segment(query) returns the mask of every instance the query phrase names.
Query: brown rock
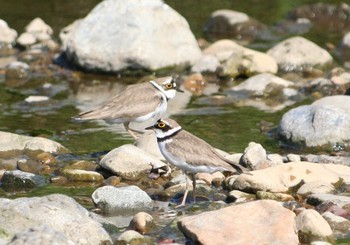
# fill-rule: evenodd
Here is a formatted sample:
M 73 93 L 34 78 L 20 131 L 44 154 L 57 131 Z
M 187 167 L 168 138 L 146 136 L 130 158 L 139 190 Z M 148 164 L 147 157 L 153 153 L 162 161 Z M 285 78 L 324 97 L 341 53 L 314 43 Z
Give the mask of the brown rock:
M 218 244 L 242 245 L 251 244 L 267 244 L 292 245 L 299 244 L 294 222 L 295 214 L 291 211 L 281 206 L 278 202 L 269 200 L 263 200 L 227 207 L 219 210 L 206 212 L 196 215 L 183 218 L 178 222 L 179 229 L 188 237 L 194 241 L 205 245 Z

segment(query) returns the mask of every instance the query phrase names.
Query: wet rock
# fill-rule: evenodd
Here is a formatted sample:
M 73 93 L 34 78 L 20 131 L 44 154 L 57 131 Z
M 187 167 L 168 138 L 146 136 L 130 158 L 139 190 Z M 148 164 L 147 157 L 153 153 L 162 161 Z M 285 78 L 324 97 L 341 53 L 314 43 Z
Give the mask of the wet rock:
M 69 60 L 86 69 L 100 70 L 108 72 L 114 72 L 130 68 L 143 68 L 149 70 L 155 70 L 171 66 L 188 63 L 192 64 L 202 55 L 194 36 L 190 30 L 187 21 L 174 10 L 160 0 L 150 2 L 137 0 L 131 1 L 124 1 L 108 0 L 97 5 L 84 19 L 74 26 L 70 34 L 66 34 L 67 39 L 62 47 L 66 47 L 65 52 Z M 110 25 L 110 23 L 118 23 L 118 25 Z
M 305 162 L 292 162 L 261 170 L 251 171 L 250 175 L 244 174 L 239 175 L 235 181 L 231 182 L 230 189 L 236 189 L 244 191 L 251 191 L 255 192 L 259 190 L 273 192 L 285 192 L 297 185 L 302 181 L 306 183 L 318 180 L 321 180 L 328 183 L 336 183 L 341 178 L 346 182 L 350 182 L 350 167 L 332 164 L 320 164 Z
M 149 214 L 145 212 L 138 212 L 133 218 L 130 223 L 129 228 L 134 230 L 144 235 L 144 234 L 148 234 L 151 230 L 155 228 L 155 225 L 153 217 Z
M 256 196 L 259 199 L 266 199 L 273 200 L 281 202 L 295 201 L 294 200 L 293 196 L 283 193 L 274 193 L 262 191 L 257 191 Z
M 116 243 L 117 245 L 132 244 L 146 244 L 145 241 L 145 237 L 139 233 L 133 230 L 128 230 L 124 232 L 119 236 L 119 237 Z
M 101 174 L 94 171 L 90 171 L 77 169 L 64 169 L 62 173 L 66 178 L 72 181 L 92 182 L 98 182 L 96 183 L 103 182 L 104 179 L 102 175 Z
M 0 43 L 5 43 L 10 44 L 14 42 L 18 35 L 16 30 L 13 29 L 8 26 L 7 22 L 1 19 L 0 20 Z
M 102 158 L 99 164 L 104 168 L 121 177 L 127 179 L 137 179 L 142 174 L 147 172 L 153 168 L 157 169 L 165 166 L 165 162 L 162 162 L 152 155 L 149 154 L 137 147 L 132 145 L 123 145 L 111 151 L 106 155 Z
M 350 116 L 348 107 L 350 100 L 350 96 L 329 96 L 314 102 L 312 105 L 304 105 L 290 110 L 284 114 L 279 124 L 278 131 L 279 134 L 283 139 L 296 144 L 304 145 L 308 147 L 332 147 L 336 144 L 345 144 L 349 142 L 350 128 Z
M 56 163 L 56 159 L 55 158 L 52 154 L 47 152 L 42 152 L 44 153 L 39 153 L 36 157 L 36 159 L 39 163 L 47 165 L 52 165 Z
M 291 211 L 281 206 L 278 202 L 269 200 L 262 200 L 231 206 L 214 211 L 205 212 L 195 215 L 181 218 L 178 224 L 179 229 L 189 238 L 193 241 L 202 244 L 226 244 L 229 240 L 231 244 L 273 244 L 277 239 L 280 244 L 298 244 L 298 237 L 295 230 L 294 220 L 295 214 Z
M 306 196 L 311 194 L 320 193 L 333 193 L 336 191 L 334 185 L 330 184 L 332 183 L 323 182 L 322 180 L 317 180 L 319 181 L 314 181 L 307 183 L 306 183 L 299 188 L 297 192 L 297 194 Z
M 119 187 L 107 186 L 96 189 L 92 195 L 92 198 L 97 207 L 102 209 L 106 213 L 120 213 L 131 212 L 139 210 L 147 210 L 153 207 L 153 202 L 151 198 L 143 191 L 139 187 L 135 186 Z
M 65 147 L 58 143 L 48 139 L 40 137 L 36 137 L 24 136 L 7 132 L 0 132 L 0 138 L 2 139 L 0 142 L 0 155 L 5 154 L 11 151 L 41 151 L 53 153 L 65 153 L 69 152 Z
M 330 212 L 326 212 L 322 214 L 322 217 L 327 221 L 331 228 L 334 233 L 334 236 L 338 238 L 343 238 L 344 236 L 348 236 L 349 238 L 350 234 L 349 232 L 350 230 L 350 220 L 344 218 L 336 215 Z
M 195 73 L 215 73 L 220 66 L 220 62 L 218 58 L 216 56 L 212 55 L 204 55 L 191 67 L 191 71 Z
M 42 197 L 24 198 L 18 198 L 13 200 L 2 198 L 0 200 L 0 230 L 2 230 L 2 239 L 6 240 L 9 242 L 18 234 L 31 229 L 36 230 L 39 225 L 44 227 L 48 230 L 53 230 L 53 235 L 50 231 L 50 235 L 61 237 L 59 234 L 66 237 L 71 242 L 75 244 L 112 244 L 108 233 L 103 229 L 101 225 L 89 217 L 89 212 L 75 201 L 74 199 L 64 195 L 58 194 L 55 194 Z M 42 234 L 43 238 L 46 235 Z M 19 238 L 23 235 L 21 234 Z
M 243 154 L 241 158 L 241 164 L 248 167 L 250 169 L 254 170 L 267 168 L 273 166 L 274 164 L 273 162 L 267 159 L 267 155 L 265 149 L 259 144 L 254 142 L 250 142 L 247 148 L 245 149 Z
M 246 14 L 244 13 L 226 9 L 222 9 L 216 11 L 212 13 L 208 21 L 205 26 L 204 30 L 206 37 L 210 40 L 216 40 L 225 38 L 232 39 L 249 42 L 257 39 L 262 38 L 266 35 L 267 29 L 265 25 L 251 18 Z
M 6 68 L 6 74 L 5 72 L 6 79 L 12 80 L 15 79 L 26 79 L 28 78 L 30 73 L 29 69 L 29 65 L 23 62 L 17 61 L 13 61 L 15 62 L 11 62 Z
M 72 241 L 69 241 L 66 235 L 62 232 L 60 232 L 51 228 L 47 226 L 45 226 L 39 225 L 24 231 L 17 233 L 13 239 L 10 243 L 7 244 L 12 245 L 23 245 L 27 244 L 36 245 L 47 245 L 51 244 L 60 245 L 66 245 L 70 243 Z
M 315 193 L 317 194 L 312 194 L 307 197 L 307 203 L 315 206 L 324 203 L 331 203 L 336 205 L 342 208 L 343 207 L 350 205 L 350 197 L 346 196 L 337 195 L 331 194 L 327 194 Z
M 98 165 L 96 163 L 89 161 L 85 160 L 82 160 L 75 162 L 72 164 L 65 167 L 65 169 L 77 169 L 89 171 L 95 171 Z
M 239 203 L 244 202 L 255 200 L 256 200 L 256 195 L 243 192 L 237 190 L 234 190 L 230 191 L 227 197 L 227 199 L 226 201 L 230 203 L 231 202 Z
M 30 159 L 24 158 L 22 158 L 18 160 L 17 164 L 17 168 L 22 171 L 31 173 L 36 174 L 51 174 L 54 170 L 48 165 L 44 165 L 36 161 Z
M 67 183 L 68 181 L 68 179 L 66 177 L 62 176 L 54 176 L 50 178 L 50 181 L 51 183 L 60 184 L 62 185 Z
M 273 57 L 277 62 L 280 69 L 284 71 L 302 71 L 308 67 L 313 67 L 324 66 L 331 63 L 333 60 L 332 56 L 325 50 L 318 46 L 314 43 L 302 37 L 293 37 L 279 43 L 266 52 L 267 54 Z
M 316 211 L 311 209 L 309 209 L 302 212 L 295 217 L 296 226 L 298 230 L 301 244 L 302 243 L 310 244 L 313 241 L 324 240 L 329 242 L 333 242 L 333 233 L 329 225 L 325 219 Z
M 44 177 L 42 176 L 29 173 L 18 170 L 13 170 L 15 171 L 6 171 L 3 176 L 1 182 L 3 190 L 4 189 L 7 191 L 15 191 L 22 190 L 31 189 L 35 187 L 44 185 L 46 181 Z

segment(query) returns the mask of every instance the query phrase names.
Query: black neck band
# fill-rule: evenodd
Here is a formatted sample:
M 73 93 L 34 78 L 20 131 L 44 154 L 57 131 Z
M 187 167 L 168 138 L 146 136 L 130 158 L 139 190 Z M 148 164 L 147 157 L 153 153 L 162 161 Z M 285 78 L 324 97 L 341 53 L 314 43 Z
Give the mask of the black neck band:
M 176 131 L 170 135 L 166 136 L 161 138 L 157 137 L 157 142 L 163 142 L 169 139 L 170 139 L 179 133 L 182 129 L 180 127 L 180 129 Z

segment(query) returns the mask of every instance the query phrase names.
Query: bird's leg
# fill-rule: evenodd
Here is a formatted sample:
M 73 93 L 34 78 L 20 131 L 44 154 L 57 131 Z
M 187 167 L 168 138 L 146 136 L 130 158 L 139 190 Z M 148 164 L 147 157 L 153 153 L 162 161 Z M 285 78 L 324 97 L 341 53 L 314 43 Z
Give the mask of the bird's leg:
M 191 175 L 192 179 L 193 191 L 192 195 L 193 193 L 193 203 L 197 202 L 196 201 L 196 185 L 195 174 L 192 173 Z
M 128 133 L 136 140 L 138 138 L 136 134 L 135 133 L 135 132 L 139 132 L 141 131 L 132 130 L 129 126 L 130 122 L 124 122 L 123 124 Z
M 186 202 L 186 200 L 188 193 L 190 185 L 190 181 L 188 177 L 187 176 L 186 174 L 186 187 L 184 195 L 182 201 L 180 205 L 176 206 L 176 208 L 180 207 L 185 206 Z

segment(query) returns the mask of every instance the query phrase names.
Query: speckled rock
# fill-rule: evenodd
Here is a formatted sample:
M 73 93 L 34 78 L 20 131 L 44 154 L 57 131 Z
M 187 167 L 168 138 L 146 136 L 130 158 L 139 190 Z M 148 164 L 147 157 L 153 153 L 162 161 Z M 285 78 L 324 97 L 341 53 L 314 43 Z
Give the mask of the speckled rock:
M 29 173 L 18 170 L 13 170 L 15 171 L 6 171 L 3 176 L 1 180 L 2 187 L 6 190 L 21 190 L 30 189 L 35 187 L 44 185 L 46 181 L 44 176 L 42 176 Z
M 92 193 L 92 198 L 97 207 L 102 209 L 106 213 L 122 213 L 138 211 L 143 210 L 148 210 L 153 207 L 153 202 L 151 198 L 142 190 L 138 186 L 117 187 L 109 186 L 105 186 L 97 189 Z

